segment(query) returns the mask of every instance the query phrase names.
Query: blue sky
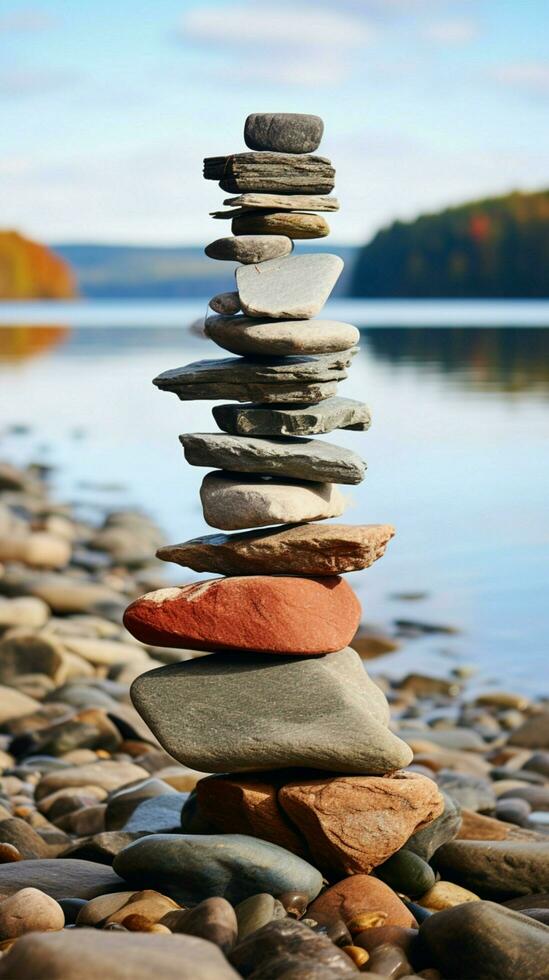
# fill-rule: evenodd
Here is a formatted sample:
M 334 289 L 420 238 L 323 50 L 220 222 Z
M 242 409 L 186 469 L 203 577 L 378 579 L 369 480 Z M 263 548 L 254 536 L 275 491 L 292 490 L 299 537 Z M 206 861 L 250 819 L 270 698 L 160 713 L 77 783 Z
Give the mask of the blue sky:
M 343 210 L 330 219 L 334 241 L 362 242 L 386 222 L 483 195 L 549 185 L 549 21 L 547 0 L 154 0 L 36 0 L 36 4 L 0 0 L 0 227 L 14 227 L 41 240 L 171 243 L 204 243 L 226 230 L 208 218 L 208 211 L 220 206 L 224 193 L 201 177 L 201 157 L 241 151 L 243 122 L 249 112 L 267 110 L 316 112 L 325 119 L 325 136 L 319 152 L 331 158 L 338 172 L 337 191 Z

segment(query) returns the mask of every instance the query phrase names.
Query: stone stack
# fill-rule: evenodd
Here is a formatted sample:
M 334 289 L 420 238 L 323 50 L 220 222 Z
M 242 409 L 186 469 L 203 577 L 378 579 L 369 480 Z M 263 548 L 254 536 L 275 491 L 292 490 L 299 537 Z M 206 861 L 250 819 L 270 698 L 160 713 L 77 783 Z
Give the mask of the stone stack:
M 229 399 L 212 410 L 221 432 L 184 434 L 180 437 L 188 463 L 210 468 L 201 485 L 204 520 L 220 532 L 159 549 L 158 557 L 198 571 L 224 576 L 143 595 L 127 608 L 124 625 L 142 643 L 209 653 L 143 674 L 132 685 L 133 704 L 171 756 L 198 771 L 215 774 L 201 780 L 182 812 L 182 834 L 138 840 L 118 855 L 115 870 L 134 883 L 173 876 L 177 900 L 188 902 L 217 894 L 236 902 L 263 890 L 276 896 L 292 888 L 310 902 L 321 888 L 321 874 L 334 881 L 346 874 L 367 874 L 397 853 L 415 832 L 443 813 L 443 800 L 433 781 L 420 774 L 400 770 L 411 762 L 411 749 L 390 731 L 388 703 L 349 645 L 360 622 L 360 604 L 341 574 L 366 568 L 381 556 L 394 532 L 392 526 L 313 523 L 343 513 L 347 502 L 337 485 L 359 484 L 366 467 L 358 454 L 314 437 L 338 428 L 365 431 L 371 422 L 367 405 L 337 395 L 357 348 L 360 332 L 352 325 L 317 317 L 342 271 L 342 259 L 327 253 L 293 255 L 294 240 L 324 237 L 329 231 L 324 215 L 340 206 L 331 195 L 336 174 L 329 160 L 315 155 L 324 126 L 317 116 L 255 113 L 246 120 L 245 141 L 252 151 L 205 160 L 204 175 L 232 195 L 214 219 L 231 219 L 233 235 L 213 241 L 205 250 L 212 258 L 237 260 L 236 290 L 211 299 L 205 334 L 236 357 L 200 361 L 162 373 L 153 383 L 183 399 Z

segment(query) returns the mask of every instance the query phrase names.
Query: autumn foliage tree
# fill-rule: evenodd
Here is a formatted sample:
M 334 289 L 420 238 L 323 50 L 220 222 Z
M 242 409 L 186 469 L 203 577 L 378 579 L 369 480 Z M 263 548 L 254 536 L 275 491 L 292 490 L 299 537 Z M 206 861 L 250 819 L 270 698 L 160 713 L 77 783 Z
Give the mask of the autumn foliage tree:
M 76 294 L 76 285 L 70 266 L 49 248 L 26 238 L 14 231 L 0 231 L 0 300 L 49 299 L 73 298 Z
M 488 298 L 541 298 L 549 295 L 547 272 L 549 265 L 549 191 L 531 193 L 516 193 L 453 207 L 436 214 L 422 216 L 408 223 L 398 221 L 377 233 L 371 242 L 360 251 L 354 271 L 351 290 L 352 295 L 361 297 Z

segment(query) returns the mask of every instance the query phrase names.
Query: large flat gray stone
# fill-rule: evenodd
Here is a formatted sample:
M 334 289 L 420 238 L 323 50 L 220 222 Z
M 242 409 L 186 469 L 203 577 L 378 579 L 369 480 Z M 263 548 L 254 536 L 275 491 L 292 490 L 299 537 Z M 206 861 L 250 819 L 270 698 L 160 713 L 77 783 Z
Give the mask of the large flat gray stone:
M 221 347 L 235 354 L 257 356 L 321 355 L 348 350 L 356 346 L 360 338 L 360 332 L 353 325 L 337 321 L 313 319 L 300 321 L 294 320 L 287 321 L 258 319 L 242 316 L 210 316 L 205 318 L 205 334 Z
M 184 449 L 186 459 L 191 465 L 206 466 L 230 471 L 263 474 L 274 474 L 299 480 L 328 483 L 359 484 L 364 478 L 366 464 L 355 452 L 323 441 L 308 439 L 263 438 L 231 435 L 222 433 L 192 433 L 179 436 Z
M 355 350 L 318 357 L 306 356 L 286 358 L 257 359 L 240 357 L 197 361 L 182 367 L 168 370 L 156 377 L 153 382 L 159 389 L 174 392 L 182 400 L 209 399 L 215 400 L 225 398 L 241 401 L 308 403 L 320 401 L 335 394 L 338 382 L 347 376 L 347 369 Z
M 202 572 L 213 572 L 221 575 L 290 574 L 321 576 L 346 573 L 367 568 L 383 555 L 395 529 L 389 525 L 352 525 L 309 523 L 229 535 L 225 534 L 207 535 L 178 544 L 162 547 L 157 552 L 157 557 Z
M 135 680 L 130 691 L 133 702 L 166 751 L 180 762 L 204 772 L 233 772 L 300 766 L 339 772 L 383 774 L 409 764 L 413 755 L 408 746 L 388 730 L 389 710 L 385 697 L 364 671 L 360 657 L 349 647 L 321 657 L 292 657 L 222 653 L 146 672 Z
M 301 154 L 314 152 L 318 147 L 322 138 L 324 127 L 324 123 L 319 116 L 310 114 L 269 112 L 270 113 L 251 113 L 246 120 L 244 130 L 244 139 L 247 146 L 254 150 Z
M 341 273 L 344 263 L 338 256 L 327 253 L 314 253 L 288 256 L 269 260 L 259 266 L 241 266 L 236 271 L 236 279 L 242 310 L 253 318 L 266 316 L 276 319 L 309 319 L 316 316 L 322 309 Z
M 115 863 L 117 872 L 130 882 L 144 888 L 155 887 L 182 904 L 194 904 L 212 896 L 222 897 L 235 904 L 259 892 L 267 892 L 276 896 L 288 891 L 303 892 L 310 901 L 318 894 L 322 886 L 322 877 L 319 871 L 303 859 L 281 847 L 243 834 L 173 834 L 158 834 L 142 838 L 127 847 L 116 856 Z
M 335 182 L 335 171 L 330 161 L 324 157 L 313 155 L 296 156 L 290 153 L 268 152 L 248 152 L 204 159 L 204 178 L 218 181 L 221 188 L 231 194 L 251 191 L 256 192 L 316 194 L 329 194 L 333 189 Z
M 217 424 L 223 431 L 236 435 L 256 435 L 305 436 L 326 433 L 338 428 L 365 431 L 370 427 L 371 417 L 369 407 L 361 402 L 336 396 L 319 403 L 303 407 L 295 406 L 272 406 L 257 404 L 224 404 L 213 406 L 212 413 Z

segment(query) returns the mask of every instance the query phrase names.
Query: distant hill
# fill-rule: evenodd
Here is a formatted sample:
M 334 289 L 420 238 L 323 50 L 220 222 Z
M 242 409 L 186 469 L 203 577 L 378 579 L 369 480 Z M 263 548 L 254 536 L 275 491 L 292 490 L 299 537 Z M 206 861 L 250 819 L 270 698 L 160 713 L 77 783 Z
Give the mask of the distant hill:
M 377 233 L 358 255 L 350 286 L 350 294 L 356 297 L 493 298 L 544 298 L 549 296 L 549 190 L 532 193 L 516 193 L 478 201 L 447 209 L 437 214 L 425 215 L 407 223 L 398 221 Z
M 206 256 L 201 246 L 162 247 L 92 244 L 70 244 L 62 243 L 54 246 L 56 252 L 70 264 L 76 277 L 80 294 L 88 298 L 163 299 L 208 299 L 219 292 L 234 289 L 234 263 L 213 261 Z M 344 259 L 346 267 L 334 292 L 336 296 L 348 295 L 349 284 L 356 254 L 356 248 L 323 243 L 297 243 L 296 251 L 333 251 Z
M 0 231 L 0 300 L 21 300 L 69 298 L 76 295 L 76 286 L 70 267 L 65 260 L 55 254 L 46 246 L 35 242 L 14 231 Z

